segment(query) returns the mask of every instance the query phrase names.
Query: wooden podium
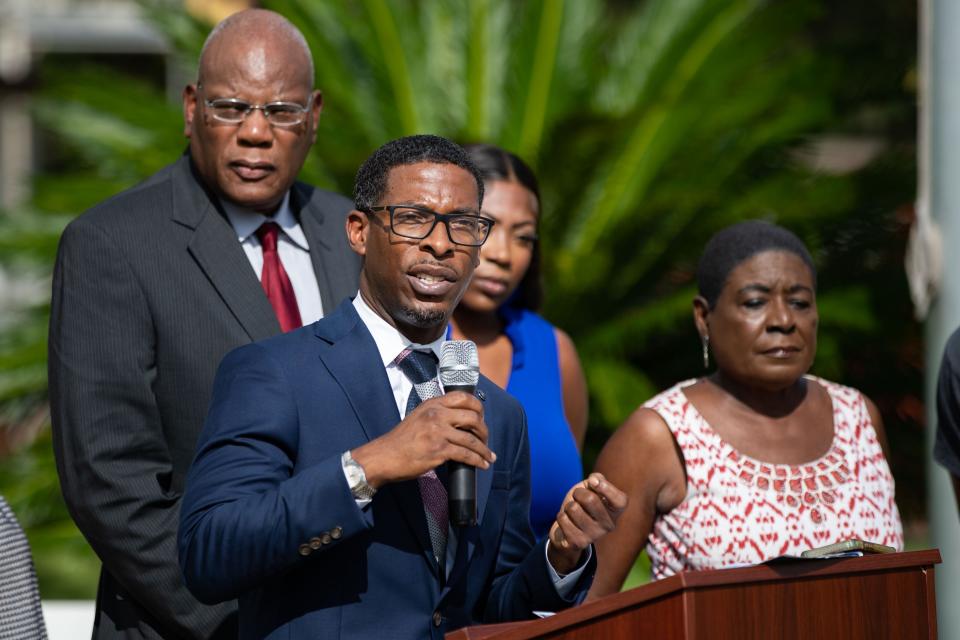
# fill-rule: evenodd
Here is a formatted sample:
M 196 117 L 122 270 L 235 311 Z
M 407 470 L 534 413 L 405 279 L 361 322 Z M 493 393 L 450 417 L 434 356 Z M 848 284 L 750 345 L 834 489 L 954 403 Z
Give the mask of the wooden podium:
M 746 568 L 683 573 L 621 593 L 609 596 L 540 620 L 470 627 L 446 634 L 446 640 L 523 640 L 532 638 L 610 640 L 628 638 L 667 640 L 825 639 L 864 640 L 889 639 L 933 639 L 937 638 L 934 566 L 942 561 L 938 550 L 921 551 L 827 560 L 782 561 Z

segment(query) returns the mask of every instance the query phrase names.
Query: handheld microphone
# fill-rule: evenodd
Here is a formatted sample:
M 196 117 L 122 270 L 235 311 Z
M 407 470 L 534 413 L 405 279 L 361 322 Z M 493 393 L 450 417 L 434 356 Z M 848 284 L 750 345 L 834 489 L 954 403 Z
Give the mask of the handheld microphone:
M 453 391 L 463 391 L 473 395 L 480 376 L 477 348 L 474 342 L 467 340 L 455 340 L 442 343 L 439 367 L 439 377 L 445 393 Z M 448 503 L 450 522 L 456 526 L 473 526 L 477 524 L 477 492 L 476 467 L 464 463 L 448 461 Z

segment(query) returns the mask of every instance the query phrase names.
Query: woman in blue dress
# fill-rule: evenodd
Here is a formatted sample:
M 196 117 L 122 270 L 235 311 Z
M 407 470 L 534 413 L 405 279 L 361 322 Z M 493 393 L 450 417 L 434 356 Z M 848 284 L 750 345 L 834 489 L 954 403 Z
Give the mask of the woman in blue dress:
M 480 262 L 470 286 L 451 319 L 451 334 L 454 339 L 469 339 L 477 343 L 481 372 L 521 401 L 527 415 L 531 455 L 531 523 L 538 538 L 546 537 L 568 489 L 583 478 L 580 454 L 587 423 L 587 392 L 583 373 L 572 339 L 536 313 L 542 298 L 538 236 L 540 201 L 536 177 L 530 168 L 515 155 L 492 145 L 467 145 L 466 150 L 483 175 L 485 184 L 482 214 L 497 221 L 481 251 Z

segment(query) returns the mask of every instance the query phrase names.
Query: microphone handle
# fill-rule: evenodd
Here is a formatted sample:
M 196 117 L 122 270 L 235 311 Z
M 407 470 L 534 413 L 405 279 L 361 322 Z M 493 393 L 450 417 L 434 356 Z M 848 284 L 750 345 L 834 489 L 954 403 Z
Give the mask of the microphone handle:
M 448 507 L 450 520 L 453 525 L 458 527 L 475 526 L 477 522 L 477 490 L 476 467 L 460 462 L 450 461 L 447 463 L 448 469 Z M 475 385 L 444 385 L 444 392 L 463 391 L 473 395 L 475 389 Z

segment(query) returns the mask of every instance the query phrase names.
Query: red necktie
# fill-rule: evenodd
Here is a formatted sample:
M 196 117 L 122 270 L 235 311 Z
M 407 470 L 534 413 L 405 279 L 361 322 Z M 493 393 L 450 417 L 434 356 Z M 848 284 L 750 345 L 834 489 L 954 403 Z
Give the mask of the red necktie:
M 263 253 L 263 266 L 261 278 L 262 285 L 268 299 L 275 312 L 283 332 L 287 332 L 302 326 L 301 318 L 294 291 L 288 276 L 279 258 L 277 247 L 279 227 L 276 223 L 266 222 L 259 227 L 256 234 L 261 244 Z

